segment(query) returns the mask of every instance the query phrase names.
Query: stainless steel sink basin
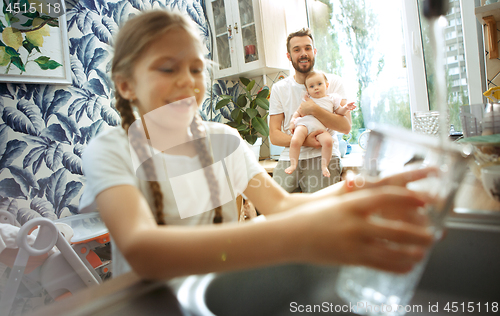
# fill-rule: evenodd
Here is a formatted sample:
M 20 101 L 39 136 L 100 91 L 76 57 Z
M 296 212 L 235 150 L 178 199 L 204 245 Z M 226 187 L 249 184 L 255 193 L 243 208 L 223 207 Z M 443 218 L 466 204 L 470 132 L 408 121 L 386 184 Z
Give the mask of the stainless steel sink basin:
M 500 213 L 473 213 L 458 210 L 458 214 L 447 220 L 447 236 L 435 246 L 415 295 L 410 304 L 408 315 L 500 315 Z M 348 305 L 336 295 L 334 289 L 338 268 L 303 265 L 285 265 L 238 272 L 189 277 L 178 290 L 178 298 L 187 315 L 243 316 L 248 315 L 322 315 L 326 314 L 355 315 L 349 312 Z M 492 311 L 496 301 L 498 308 L 496 313 Z M 307 312 L 308 308 L 313 311 L 317 304 L 315 312 Z M 437 312 L 430 313 L 429 308 Z M 445 310 L 447 303 L 449 310 Z

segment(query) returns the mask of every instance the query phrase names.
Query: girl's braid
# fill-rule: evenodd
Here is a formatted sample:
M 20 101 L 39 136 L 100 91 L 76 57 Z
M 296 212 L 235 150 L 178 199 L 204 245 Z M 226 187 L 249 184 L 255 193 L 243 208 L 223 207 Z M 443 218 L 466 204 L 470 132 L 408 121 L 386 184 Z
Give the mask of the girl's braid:
M 141 159 L 141 157 L 146 157 L 146 144 L 139 144 L 136 137 L 132 137 L 130 142 L 134 142 L 132 145 L 140 159 L 140 161 L 144 161 L 141 166 L 144 170 L 152 194 L 156 213 L 156 217 L 158 225 L 165 225 L 163 209 L 163 195 L 158 181 L 153 181 L 156 177 L 155 167 L 154 166 L 153 159 Z M 115 105 L 121 116 L 121 125 L 128 134 L 130 126 L 133 124 L 136 119 L 133 113 L 130 101 L 123 98 L 117 94 L 116 97 L 117 101 Z M 132 135 L 136 135 L 136 133 L 132 133 Z
M 217 205 L 215 209 L 215 216 L 212 223 L 222 223 L 222 209 L 220 199 L 220 190 L 218 181 L 215 176 L 212 165 L 213 163 L 213 158 L 211 154 L 210 154 L 206 145 L 205 138 L 206 134 L 202 124 L 202 121 L 198 113 L 196 113 L 191 124 L 190 128 L 193 135 L 195 147 L 199 157 L 202 166 L 204 171 L 205 177 L 209 187 L 211 196 L 211 201 L 213 205 Z

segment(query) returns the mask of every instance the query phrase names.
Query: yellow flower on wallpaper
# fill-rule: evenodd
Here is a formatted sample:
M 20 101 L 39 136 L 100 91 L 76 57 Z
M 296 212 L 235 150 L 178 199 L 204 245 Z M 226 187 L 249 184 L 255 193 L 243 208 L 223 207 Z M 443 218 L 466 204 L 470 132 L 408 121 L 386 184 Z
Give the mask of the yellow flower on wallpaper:
M 17 51 L 22 45 L 23 40 L 22 33 L 18 30 L 11 27 L 7 27 L 3 30 L 2 35 L 2 37 L 3 41 L 6 45 L 11 47 L 15 50 Z
M 43 40 L 44 42 L 43 36 L 50 36 L 50 32 L 49 27 L 48 25 L 44 25 L 43 27 L 34 31 L 30 31 L 26 33 L 26 39 L 30 42 L 35 46 L 42 47 L 43 45 Z M 35 29 L 41 25 L 44 21 L 43 19 L 39 18 L 35 18 L 33 21 L 32 25 L 34 29 Z

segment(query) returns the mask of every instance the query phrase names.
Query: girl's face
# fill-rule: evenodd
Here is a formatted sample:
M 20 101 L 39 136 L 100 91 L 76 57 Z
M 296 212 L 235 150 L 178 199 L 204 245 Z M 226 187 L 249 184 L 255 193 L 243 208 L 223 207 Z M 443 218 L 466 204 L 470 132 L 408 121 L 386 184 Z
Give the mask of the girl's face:
M 306 83 L 307 91 L 309 95 L 316 98 L 320 98 L 326 96 L 326 92 L 328 87 L 328 82 L 327 82 L 322 74 L 315 74 L 308 78 L 307 77 Z
M 199 44 L 193 36 L 180 27 L 175 27 L 159 37 L 149 45 L 134 66 L 132 78 L 124 78 L 117 86 L 124 98 L 135 100 L 134 103 L 138 108 L 141 116 L 152 111 L 162 108 L 161 110 L 149 114 L 148 117 L 168 128 L 187 127 L 191 121 L 199 104 L 203 102 L 205 90 L 204 59 Z M 193 97 L 197 102 L 175 102 Z

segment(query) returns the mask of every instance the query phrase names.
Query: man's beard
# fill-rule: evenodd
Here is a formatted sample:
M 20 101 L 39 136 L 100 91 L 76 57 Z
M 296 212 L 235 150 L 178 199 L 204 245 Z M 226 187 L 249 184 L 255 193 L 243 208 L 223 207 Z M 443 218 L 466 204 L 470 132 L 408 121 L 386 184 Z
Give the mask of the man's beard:
M 315 62 L 314 56 L 312 59 L 307 58 L 303 58 L 299 59 L 297 63 L 292 60 L 292 65 L 294 69 L 298 72 L 303 73 L 305 74 L 310 72 L 313 69 Z M 305 69 L 301 69 L 299 64 L 301 60 L 306 60 L 310 61 L 310 65 L 309 67 Z

